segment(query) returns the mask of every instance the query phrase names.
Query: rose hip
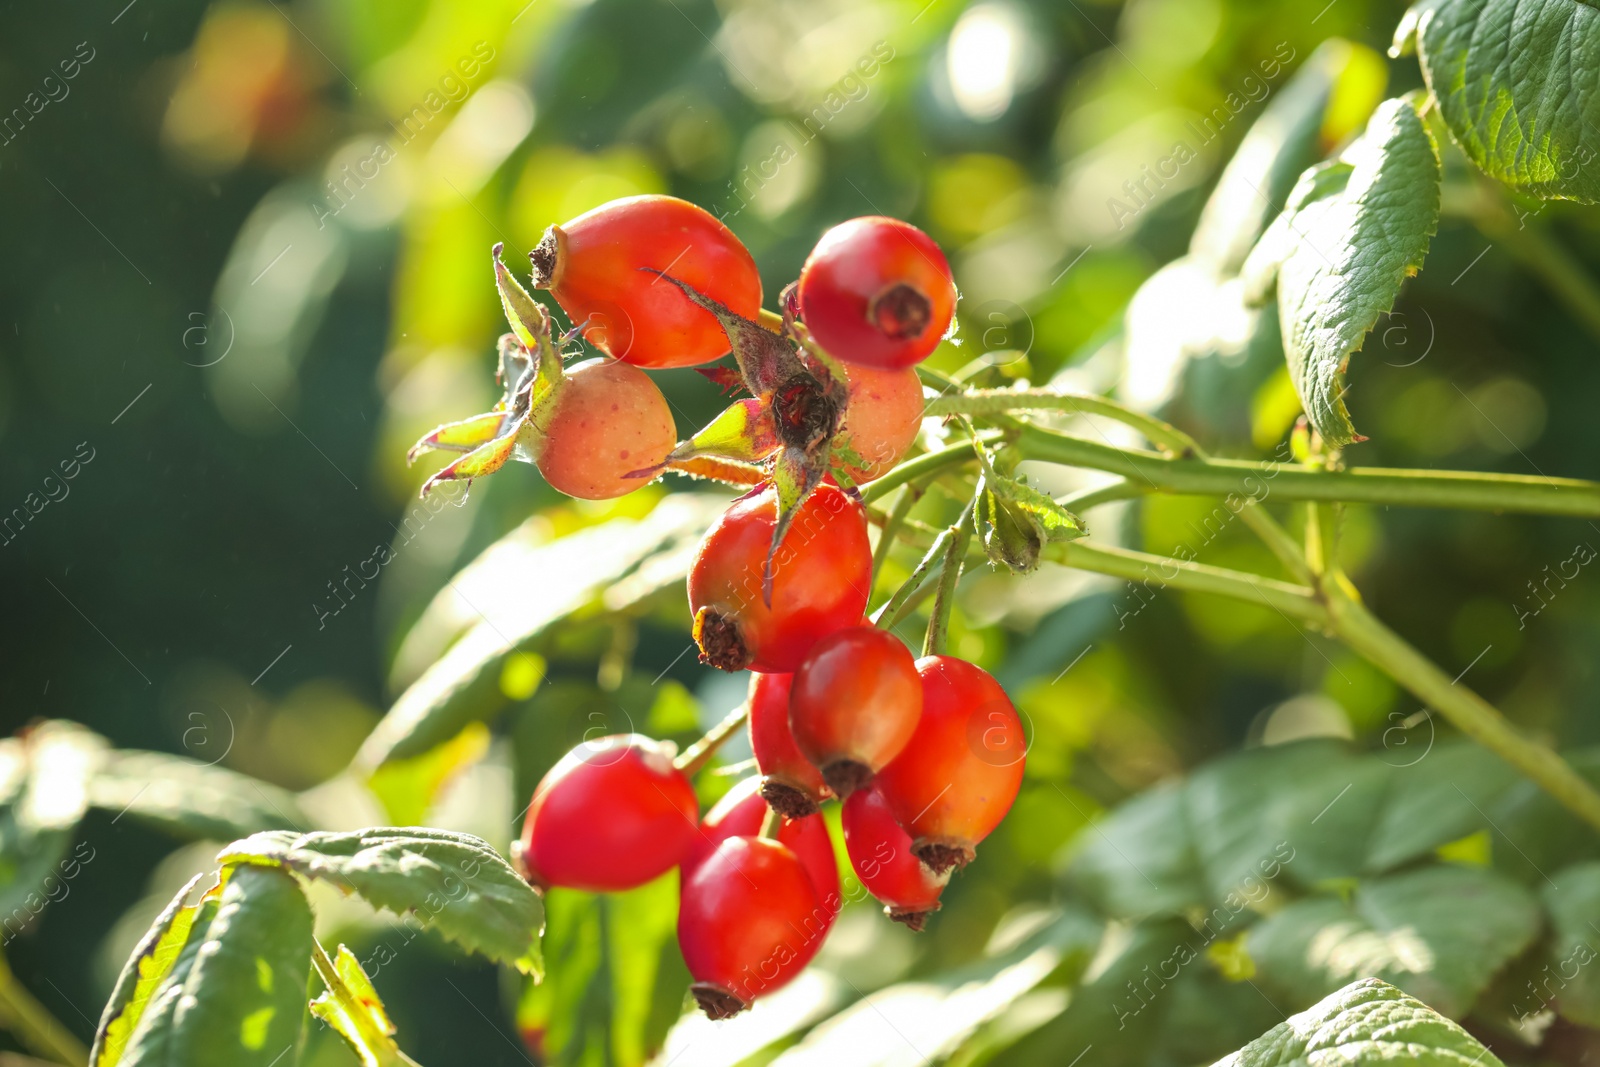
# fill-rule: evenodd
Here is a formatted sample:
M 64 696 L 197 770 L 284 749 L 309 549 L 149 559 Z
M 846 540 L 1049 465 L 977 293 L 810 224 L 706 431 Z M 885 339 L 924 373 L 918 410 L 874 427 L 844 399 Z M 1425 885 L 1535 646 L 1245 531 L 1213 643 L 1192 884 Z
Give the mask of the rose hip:
M 704 663 L 726 670 L 750 669 L 765 673 L 793 671 L 820 637 L 859 622 L 867 603 L 872 561 L 862 506 L 835 486 L 823 483 L 803 504 L 774 559 L 771 606 L 763 600 L 763 577 L 777 516 L 777 492 L 770 487 L 738 499 L 713 525 L 702 540 L 689 570 L 688 591 L 696 641 Z
M 856 483 L 866 483 L 881 476 L 896 465 L 915 440 L 920 428 L 925 406 L 921 382 L 914 368 L 884 369 L 857 364 L 843 364 L 848 380 L 849 397 L 841 432 L 849 445 L 863 461 L 861 466 L 847 465 L 844 472 Z
M 869 786 L 852 794 L 842 807 L 842 828 L 847 851 L 853 868 L 867 890 L 884 905 L 888 916 L 915 931 L 923 930 L 929 915 L 940 908 L 940 896 L 950 877 L 949 870 L 936 875 L 912 853 L 912 840 L 896 821 L 889 807 L 875 787 Z
M 691 367 L 717 358 L 729 350 L 727 338 L 714 316 L 691 301 L 679 288 L 642 267 L 665 272 L 750 319 L 759 314 L 762 292 L 758 270 L 747 249 L 720 221 L 696 205 L 669 196 L 649 195 L 614 200 L 561 225 L 550 227 L 531 256 L 533 286 L 549 289 L 574 323 L 583 325 L 586 340 L 612 356 L 641 367 Z
M 902 641 L 889 632 L 870 626 L 853 626 L 820 639 L 794 674 L 789 707 L 789 724 L 800 751 L 821 770 L 824 779 L 835 794 L 845 799 L 898 755 L 912 737 L 922 711 L 923 693 L 915 659 Z
M 798 295 L 800 314 L 817 342 L 839 360 L 881 368 L 904 368 L 923 360 L 938 344 L 953 317 L 957 294 L 946 259 L 936 243 L 919 229 L 903 221 L 872 215 L 843 223 L 825 233 L 808 258 L 800 277 Z
M 993 677 L 975 665 L 950 656 L 928 656 L 916 662 L 923 689 L 922 715 L 911 739 L 897 757 L 877 775 L 878 789 L 905 831 L 913 838 L 913 852 L 937 874 L 968 863 L 975 855 L 975 846 L 1000 823 L 1020 790 L 1026 747 L 1022 724 L 1009 698 Z
M 683 878 L 688 879 L 721 842 L 732 836 L 757 836 L 769 809 L 759 791 L 760 779 L 752 777 L 738 783 L 708 811 L 701 824 L 701 832 L 682 864 Z M 793 850 L 800 859 L 822 904 L 831 917 L 836 916 L 842 904 L 838 868 L 832 843 L 825 823 L 820 813 L 782 821 L 777 836 L 778 842 Z
M 698 802 L 689 779 L 673 766 L 671 747 L 639 735 L 613 735 L 580 745 L 557 762 L 536 788 L 525 819 L 519 856 L 529 882 L 540 887 L 556 886 L 597 891 L 624 890 L 645 884 L 681 863 L 698 835 Z
M 795 851 L 777 841 L 747 836 L 728 837 L 682 882 L 678 923 L 678 942 L 694 982 L 690 989 L 702 1009 L 712 1019 L 728 1018 L 748 1007 L 757 997 L 774 991 L 794 978 L 817 953 L 832 917 L 818 898 L 809 875 Z
M 752 674 L 747 700 L 750 742 L 762 777 L 761 792 L 773 809 L 788 818 L 795 819 L 815 813 L 821 801 L 831 794 L 820 772 L 799 750 L 789 724 L 790 694 L 793 674 Z
M 647 374 L 625 363 L 603 358 L 585 361 L 570 368 L 538 430 L 543 431 L 536 458 L 537 467 L 552 487 L 569 496 L 584 499 L 607 499 L 621 496 L 647 483 L 649 478 L 627 477 L 629 473 L 659 466 L 677 443 L 673 417 L 664 396 Z

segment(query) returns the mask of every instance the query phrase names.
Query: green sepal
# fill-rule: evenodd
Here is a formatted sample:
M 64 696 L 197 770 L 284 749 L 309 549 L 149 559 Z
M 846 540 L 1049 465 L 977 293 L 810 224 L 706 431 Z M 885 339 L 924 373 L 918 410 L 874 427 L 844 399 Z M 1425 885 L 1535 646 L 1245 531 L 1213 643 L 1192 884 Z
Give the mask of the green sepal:
M 1047 495 L 1018 480 L 1000 475 L 990 465 L 979 477 L 975 501 L 975 515 L 979 539 L 990 561 L 1020 574 L 1030 573 L 1037 568 L 1044 545 L 1050 542 L 1072 540 L 1087 533 L 1081 520 Z
M 341 943 L 332 960 L 317 946 L 314 951 L 314 963 L 326 989 L 309 1004 L 310 1013 L 328 1024 L 346 1043 L 364 1067 L 391 1067 L 414 1064 L 413 1060 L 399 1049 L 393 1038 L 396 1029 L 374 987 L 353 953 Z

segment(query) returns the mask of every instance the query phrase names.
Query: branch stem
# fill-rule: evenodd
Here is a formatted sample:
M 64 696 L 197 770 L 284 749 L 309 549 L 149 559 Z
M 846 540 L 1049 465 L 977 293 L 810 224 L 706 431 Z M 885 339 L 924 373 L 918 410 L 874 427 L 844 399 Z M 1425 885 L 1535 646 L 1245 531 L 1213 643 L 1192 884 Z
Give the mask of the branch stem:
M 940 655 L 946 651 L 949 625 L 954 603 L 956 590 L 972 539 L 974 525 L 973 506 L 969 503 L 963 510 L 956 523 L 946 532 L 951 536 L 944 547 L 942 568 L 935 594 L 922 651 L 923 656 Z
M 1600 793 L 1552 748 L 1523 736 L 1493 705 L 1446 673 L 1376 618 L 1357 598 L 1335 586 L 1328 599 L 1333 633 L 1345 644 L 1387 674 L 1467 736 L 1505 760 L 1593 827 L 1600 828 Z
M 745 722 L 749 711 L 747 703 L 739 706 L 674 760 L 674 766 L 688 777 L 693 777 L 708 763 L 718 750 Z
M 18 981 L 4 958 L 0 956 L 0 1023 L 33 1053 L 71 1067 L 82 1067 L 88 1062 L 89 1050 Z
M 1600 483 L 1574 479 L 1471 472 L 1360 468 L 1339 471 L 1313 470 L 1279 463 L 1223 459 L 1174 458 L 1143 450 L 1121 449 L 1028 425 L 1021 429 L 1016 443 L 1028 458 L 1107 471 L 1147 482 L 1155 491 L 1209 495 L 1347 502 L 1502 511 L 1590 518 L 1600 517 Z M 913 463 L 925 462 L 924 472 L 971 458 L 970 442 L 919 457 Z

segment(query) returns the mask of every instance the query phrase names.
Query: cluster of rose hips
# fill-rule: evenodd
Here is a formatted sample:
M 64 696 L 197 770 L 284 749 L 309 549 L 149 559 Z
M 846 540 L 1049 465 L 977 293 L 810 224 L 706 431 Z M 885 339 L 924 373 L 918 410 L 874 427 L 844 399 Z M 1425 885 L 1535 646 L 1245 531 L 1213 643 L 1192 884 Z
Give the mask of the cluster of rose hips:
M 554 766 L 533 793 L 516 859 L 534 885 L 614 892 L 642 885 L 678 866 L 682 875 L 678 936 L 700 1006 L 713 1018 L 729 1017 L 797 975 L 818 950 L 842 904 L 834 851 L 818 806 L 840 799 L 844 842 L 855 872 L 892 918 L 920 931 L 951 876 L 1004 817 L 1021 785 L 1025 745 L 1019 716 L 997 681 L 974 665 L 946 654 L 915 657 L 899 638 L 865 619 L 874 566 L 865 510 L 852 486 L 889 470 L 910 445 L 921 421 L 922 393 L 915 366 L 935 348 L 953 320 L 956 293 L 944 255 L 929 237 L 906 223 L 879 217 L 856 219 L 829 230 L 783 297 L 784 314 L 761 321 L 761 283 L 749 252 L 718 220 L 691 204 L 668 197 L 638 197 L 611 203 L 550 230 L 531 256 L 534 287 L 547 289 L 604 357 L 546 374 L 516 336 L 501 344 L 505 375 L 524 381 L 493 414 L 437 430 L 422 442 L 430 447 L 496 449 L 484 462 L 452 464 L 441 476 L 470 477 L 496 468 L 513 433 L 554 487 L 579 498 L 618 496 L 669 467 L 752 484 L 706 532 L 689 571 L 688 596 L 702 662 L 751 675 L 745 711 L 759 776 L 738 784 L 702 820 L 690 775 L 700 764 L 645 736 L 617 735 L 579 745 Z M 732 349 L 750 398 L 680 445 L 665 400 L 642 368 L 692 366 L 716 359 Z M 508 317 L 535 319 L 524 335 L 538 345 L 542 312 L 502 275 Z

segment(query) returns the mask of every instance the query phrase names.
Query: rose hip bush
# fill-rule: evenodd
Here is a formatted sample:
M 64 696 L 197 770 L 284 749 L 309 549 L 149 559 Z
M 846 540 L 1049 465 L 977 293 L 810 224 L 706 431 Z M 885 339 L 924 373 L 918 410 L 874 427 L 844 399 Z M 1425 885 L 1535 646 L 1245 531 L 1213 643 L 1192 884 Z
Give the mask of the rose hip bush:
M 1384 624 L 1340 565 L 1343 504 L 1600 517 L 1600 484 L 1560 477 L 1362 467 L 1346 371 L 1425 263 L 1454 170 L 1532 197 L 1598 202 L 1600 16 L 1569 1 L 1431 0 L 1404 16 L 1394 50 L 1416 55 L 1426 88 L 1349 113 L 1349 49 L 1321 49 L 1270 104 L 1221 180 L 1185 258 L 1150 280 L 1129 315 L 1156 314 L 1173 271 L 1201 272 L 1282 358 L 1302 412 L 1285 459 L 1213 458 L 1177 426 L 1107 396 L 994 378 L 992 357 L 947 375 L 922 362 L 955 333 L 958 293 L 943 250 L 910 222 L 875 215 L 837 220 L 783 291 L 764 295 L 753 255 L 706 209 L 666 195 L 624 198 L 550 227 L 523 270 L 494 246 L 488 264 L 508 325 L 492 369 L 501 400 L 424 435 L 409 458 L 450 454 L 424 485 L 539 475 L 577 500 L 612 501 L 669 478 L 695 481 L 691 491 L 541 543 L 497 545 L 460 578 L 474 587 L 513 582 L 517 610 L 449 646 L 396 703 L 359 757 L 372 780 L 456 761 L 455 745 L 499 709 L 484 693 L 584 629 L 668 610 L 703 664 L 738 676 L 743 703 L 687 746 L 621 722 L 552 757 L 521 793 L 520 837 L 506 858 L 477 837 L 422 827 L 319 831 L 286 795 L 212 767 L 124 751 L 64 722 L 8 742 L 7 811 L 31 869 L 52 870 L 90 808 L 127 811 L 176 832 L 231 838 L 214 884 L 185 886 L 128 959 L 87 1057 L 95 1065 L 294 1064 L 310 1016 L 332 1028 L 365 1064 L 410 1063 L 366 961 L 315 936 L 311 886 L 325 885 L 416 922 L 517 975 L 520 1036 L 539 1062 L 694 1060 L 705 1027 L 745 1027 L 752 1056 L 813 1055 L 819 1062 L 1164 1063 L 1475 1063 L 1560 1061 L 1600 1029 L 1600 982 L 1587 968 L 1600 915 L 1600 752 L 1557 750 L 1524 730 Z M 1136 795 L 1081 835 L 1062 866 L 1058 899 L 1001 927 L 982 956 L 881 990 L 803 977 L 860 899 L 936 947 L 942 896 L 984 864 L 985 840 L 1005 823 L 1028 773 L 1032 729 L 1003 683 L 959 652 L 963 577 L 989 572 L 1032 578 L 1045 564 L 1259 605 L 1340 645 L 1419 699 L 1459 734 L 1409 764 L 1323 738 L 1249 749 Z M 1274 561 L 1259 571 L 1131 550 L 1096 536 L 1094 509 L 1159 492 L 1222 498 Z M 730 394 L 707 426 L 681 427 L 652 374 L 694 366 Z M 1041 487 L 1050 465 L 1106 473 L 1115 479 L 1064 498 Z M 33 795 L 72 773 L 80 803 L 37 826 Z M 877 1019 L 902 1033 L 906 1048 L 864 1049 L 851 1029 Z M 1133 445 L 1078 431 L 1078 414 L 1120 424 Z M 1243 186 L 1260 201 L 1241 213 L 1223 201 Z

